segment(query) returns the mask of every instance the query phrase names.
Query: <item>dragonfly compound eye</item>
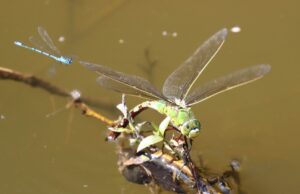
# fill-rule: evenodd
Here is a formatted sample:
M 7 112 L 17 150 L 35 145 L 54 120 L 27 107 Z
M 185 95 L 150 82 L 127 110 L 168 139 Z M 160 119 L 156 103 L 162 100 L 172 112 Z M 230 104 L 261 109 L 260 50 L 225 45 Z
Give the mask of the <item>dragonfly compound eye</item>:
M 180 130 L 182 134 L 190 138 L 193 138 L 199 135 L 201 127 L 201 125 L 199 121 L 195 119 L 192 119 L 187 121 L 182 125 Z

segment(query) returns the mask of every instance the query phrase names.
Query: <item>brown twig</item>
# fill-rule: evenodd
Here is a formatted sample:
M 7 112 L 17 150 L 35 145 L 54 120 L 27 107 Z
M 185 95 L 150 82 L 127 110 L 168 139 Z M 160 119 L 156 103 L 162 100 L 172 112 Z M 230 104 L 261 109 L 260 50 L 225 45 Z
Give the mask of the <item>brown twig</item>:
M 33 75 L 23 73 L 6 68 L 2 67 L 0 67 L 0 78 L 2 79 L 6 79 L 22 82 L 33 87 L 36 87 L 41 88 L 52 94 L 63 97 L 68 97 L 71 95 L 67 91 L 53 85 Z
M 113 126 L 115 125 L 115 121 L 112 120 L 98 113 L 89 107 L 84 103 L 80 100 L 82 99 L 78 99 L 74 101 L 74 103 L 75 107 L 80 109 L 85 116 L 91 117 L 96 119 L 99 120 L 105 124 L 109 126 Z
M 70 93 L 66 90 L 54 85 L 49 82 L 42 79 L 33 75 L 26 73 L 19 72 L 14 70 L 2 67 L 0 67 L 0 79 L 9 80 L 13 80 L 19 82 L 24 83 L 33 87 L 39 88 L 44 90 L 53 95 L 59 96 L 62 97 L 71 97 Z M 110 111 L 114 109 L 114 105 L 112 104 L 106 103 L 87 97 L 81 97 L 81 101 L 92 106 L 107 110 L 111 110 Z

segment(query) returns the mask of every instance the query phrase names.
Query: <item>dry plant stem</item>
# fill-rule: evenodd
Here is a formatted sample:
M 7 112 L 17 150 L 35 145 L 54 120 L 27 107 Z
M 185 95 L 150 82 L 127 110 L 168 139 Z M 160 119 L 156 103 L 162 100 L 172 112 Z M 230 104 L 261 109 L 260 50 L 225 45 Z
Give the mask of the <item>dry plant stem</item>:
M 42 79 L 30 74 L 20 72 L 10 69 L 2 67 L 0 67 L 0 79 L 9 80 L 13 80 L 15 81 L 24 83 L 33 87 L 36 87 L 44 90 L 50 93 L 50 94 L 62 97 L 71 97 L 69 92 L 66 90 L 52 84 Z M 81 97 L 81 101 L 92 106 L 98 107 L 109 111 L 113 110 L 114 106 L 114 105 L 96 100 L 89 98 L 85 97 Z
M 8 79 L 16 81 L 22 82 L 33 87 L 38 87 L 43 89 L 52 94 L 57 95 L 63 97 L 68 97 L 71 95 L 67 91 L 57 87 L 33 75 L 23 73 L 6 68 L 2 67 L 0 67 L 0 78 L 3 79 Z
M 74 103 L 75 107 L 80 109 L 81 110 L 83 115 L 94 118 L 98 120 L 99 120 L 105 124 L 109 126 L 114 126 L 115 124 L 115 122 L 113 120 L 109 119 L 106 117 L 100 114 L 93 110 L 85 104 L 79 99 L 79 100 L 74 101 Z

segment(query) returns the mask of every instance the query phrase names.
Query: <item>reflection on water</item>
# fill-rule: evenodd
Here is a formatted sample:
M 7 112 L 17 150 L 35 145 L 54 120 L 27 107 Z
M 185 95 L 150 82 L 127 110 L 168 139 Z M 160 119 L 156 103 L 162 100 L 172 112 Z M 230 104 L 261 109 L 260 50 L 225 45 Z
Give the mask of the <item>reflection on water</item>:
M 232 33 L 237 33 L 241 32 L 241 27 L 240 27 L 236 25 L 237 26 L 233 26 L 230 30 Z
M 4 120 L 6 117 L 2 114 L 0 114 L 0 120 Z
M 57 45 L 64 52 L 73 53 L 85 59 L 109 66 L 120 71 L 145 77 L 147 71 L 137 65 L 146 63 L 144 51 L 149 48 L 150 61 L 155 61 L 155 68 L 151 70 L 153 77 L 151 81 L 160 86 L 167 75 L 185 59 L 207 37 L 218 29 L 236 25 L 242 27 L 242 31 L 229 37 L 223 49 L 198 81 L 203 83 L 213 77 L 244 67 L 261 63 L 268 63 L 272 65 L 272 71 L 268 77 L 256 83 L 220 96 L 203 103 L 193 110 L 202 123 L 204 131 L 195 142 L 193 153 L 201 152 L 208 166 L 220 171 L 227 168 L 228 161 L 234 158 L 241 158 L 241 178 L 244 190 L 250 193 L 298 193 L 299 167 L 300 157 L 296 154 L 300 145 L 298 140 L 299 90 L 297 86 L 299 69 L 298 44 L 296 38 L 300 30 L 296 24 L 300 18 L 298 11 L 299 3 L 295 1 L 275 2 L 270 0 L 245 2 L 235 1 L 217 2 L 192 1 L 188 2 L 176 1 L 156 1 L 148 2 L 117 0 L 111 1 L 78 1 L 72 0 L 62 1 L 52 0 L 50 1 L 12 1 L 3 3 L 0 14 L 1 32 L 1 66 L 7 67 L 24 72 L 29 72 L 42 77 L 50 60 L 24 51 L 15 47 L 12 43 L 18 38 L 23 40 L 32 35 L 37 27 L 41 25 L 51 32 L 51 36 L 55 41 L 63 33 L 66 41 Z M 0 193 L 121 193 L 146 193 L 147 189 L 126 182 L 116 169 L 116 158 L 114 145 L 104 142 L 105 126 L 82 116 L 75 111 L 72 128 L 66 145 L 65 131 L 70 112 L 66 111 L 49 119 L 45 119 L 45 115 L 52 111 L 48 93 L 9 81 L 0 81 L 0 114 L 6 118 L 0 122 L 1 162 L 1 174 Z M 120 96 L 97 87 L 92 74 L 77 64 L 68 68 L 58 67 L 60 72 L 52 80 L 64 88 L 77 88 L 85 94 L 112 104 L 119 102 Z M 66 100 L 54 97 L 58 106 L 66 104 Z M 136 105 L 137 99 L 131 98 L 129 104 Z M 172 38 L 175 31 L 177 38 Z M 103 113 L 111 115 L 108 110 Z M 164 30 L 168 36 L 163 36 Z

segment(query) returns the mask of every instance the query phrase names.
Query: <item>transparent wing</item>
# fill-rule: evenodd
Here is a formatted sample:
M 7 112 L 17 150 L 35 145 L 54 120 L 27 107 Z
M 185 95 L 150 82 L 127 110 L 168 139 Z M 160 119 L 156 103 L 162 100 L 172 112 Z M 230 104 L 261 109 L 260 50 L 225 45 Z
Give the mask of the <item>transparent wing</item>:
M 262 65 L 253 66 L 248 68 L 237 71 L 225 76 L 219 78 L 209 82 L 201 86 L 194 91 L 191 95 L 186 98 L 186 104 L 189 106 L 196 104 L 216 95 L 229 90 L 246 84 L 254 81 L 262 77 L 266 74 L 271 70 L 271 66 L 269 65 L 262 64 Z
M 98 77 L 96 81 L 100 85 L 104 88 L 115 91 L 121 93 L 125 94 L 139 97 L 149 99 L 156 100 L 159 98 L 146 94 L 148 93 L 143 93 L 142 95 L 141 91 L 137 90 L 136 89 L 132 87 L 128 87 L 128 86 L 114 80 L 109 77 L 107 77 L 102 75 Z
M 191 57 L 190 57 L 182 64 L 168 77 L 164 83 L 163 88 L 163 94 L 174 102 L 176 98 L 182 100 L 185 98 L 193 84 L 208 64 L 216 54 L 224 42 L 227 34 L 227 29 L 222 29 L 211 37 L 198 48 Z
M 121 72 L 115 71 L 107 67 L 100 65 L 93 64 L 86 62 L 80 61 L 81 64 L 90 70 L 94 71 L 100 74 L 105 77 L 106 77 L 112 80 L 108 82 L 108 79 L 100 78 L 100 85 L 106 84 L 105 83 L 105 82 L 110 84 L 106 87 L 122 92 L 127 93 L 126 90 L 126 86 L 128 91 L 130 91 L 131 94 L 135 94 L 137 96 L 142 96 L 146 98 L 152 97 L 153 98 L 158 99 L 162 99 L 167 100 L 150 82 L 140 77 L 132 75 L 129 75 Z M 111 83 L 113 81 L 118 83 L 113 84 Z M 122 87 L 118 88 L 117 87 L 121 85 L 123 85 Z M 132 92 L 135 91 L 134 93 Z
M 48 48 L 50 48 L 56 52 L 58 53 L 56 54 L 60 54 L 60 52 L 56 46 L 54 44 L 52 40 L 45 29 L 43 27 L 39 26 L 38 28 L 38 32 L 43 41 L 50 47 Z
M 50 51 L 49 45 L 48 47 L 45 42 L 39 39 L 34 37 L 35 36 L 30 36 L 28 39 L 35 47 L 36 48 L 40 50 L 44 51 L 51 54 L 53 53 L 53 52 L 52 48 Z

